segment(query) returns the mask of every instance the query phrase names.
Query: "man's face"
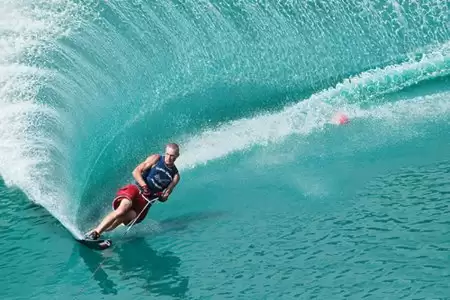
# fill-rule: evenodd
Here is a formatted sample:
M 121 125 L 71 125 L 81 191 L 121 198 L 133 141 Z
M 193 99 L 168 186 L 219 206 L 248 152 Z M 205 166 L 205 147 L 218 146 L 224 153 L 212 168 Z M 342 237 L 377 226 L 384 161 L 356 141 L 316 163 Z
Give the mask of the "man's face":
M 176 159 L 178 158 L 179 154 L 175 149 L 168 147 L 167 146 L 165 153 L 165 163 L 168 165 L 173 165 Z

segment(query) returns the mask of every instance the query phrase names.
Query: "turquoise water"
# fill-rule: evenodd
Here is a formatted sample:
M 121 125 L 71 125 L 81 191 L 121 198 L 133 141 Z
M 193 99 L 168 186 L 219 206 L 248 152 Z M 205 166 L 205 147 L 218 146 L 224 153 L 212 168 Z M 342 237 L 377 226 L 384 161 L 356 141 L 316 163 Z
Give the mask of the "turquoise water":
M 0 245 L 1 299 L 403 299 L 449 299 L 449 269 L 450 131 L 450 4 L 446 1 L 311 1 L 276 3 L 249 1 L 121 1 L 18 0 L 5 2 L 1 9 L 0 36 L 0 213 Z M 111 235 L 116 246 L 103 252 L 94 252 L 73 241 L 106 214 L 117 188 L 130 181 L 133 168 L 150 153 L 160 152 L 168 141 L 178 142 L 182 148 L 178 164 L 183 179 L 168 202 L 155 204 L 145 221 L 124 234 L 124 227 Z M 330 121 L 336 112 L 346 112 L 351 122 L 339 127 Z

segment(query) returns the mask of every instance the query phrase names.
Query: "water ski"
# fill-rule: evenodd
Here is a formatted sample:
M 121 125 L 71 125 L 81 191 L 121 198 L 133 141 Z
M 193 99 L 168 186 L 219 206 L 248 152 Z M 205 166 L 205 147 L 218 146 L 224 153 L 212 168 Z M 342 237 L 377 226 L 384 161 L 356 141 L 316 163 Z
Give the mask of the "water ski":
M 100 239 L 94 240 L 85 238 L 83 239 L 77 239 L 77 241 L 91 249 L 98 250 L 104 250 L 112 246 L 112 241 L 109 239 Z

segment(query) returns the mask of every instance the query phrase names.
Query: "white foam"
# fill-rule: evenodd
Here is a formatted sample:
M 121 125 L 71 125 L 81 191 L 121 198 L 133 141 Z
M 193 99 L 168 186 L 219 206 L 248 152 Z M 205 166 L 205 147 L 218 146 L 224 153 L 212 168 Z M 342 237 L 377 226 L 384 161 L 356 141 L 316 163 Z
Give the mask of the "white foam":
M 73 234 L 78 234 L 69 211 L 70 198 L 65 191 L 69 180 L 62 161 L 55 161 L 55 156 L 62 157 L 68 154 L 57 135 L 63 127 L 57 110 L 47 105 L 38 102 L 37 97 L 40 88 L 52 75 L 52 71 L 33 66 L 33 60 L 43 55 L 50 49 L 58 38 L 68 33 L 81 12 L 80 6 L 68 0 L 45 1 L 41 0 L 3 0 L 0 14 L 0 91 L 0 174 L 8 186 L 17 186 L 33 201 L 43 206 L 66 226 Z
M 450 92 L 443 92 L 430 95 L 417 97 L 392 103 L 387 103 L 383 105 L 364 110 L 354 106 L 353 107 L 349 106 L 347 109 L 354 118 L 366 118 L 386 120 L 390 122 L 404 124 L 408 123 L 421 122 L 425 119 L 439 118 L 450 113 Z
M 374 99 L 388 93 L 400 90 L 423 80 L 450 74 L 450 43 L 447 43 L 424 54 L 420 60 L 413 60 L 397 65 L 362 73 L 346 80 L 334 87 L 315 94 L 309 98 L 294 105 L 288 106 L 279 112 L 270 114 L 265 114 L 238 120 L 205 131 L 197 135 L 187 138 L 182 144 L 183 153 L 179 160 L 180 169 L 191 168 L 225 156 L 233 152 L 247 149 L 255 145 L 262 145 L 275 142 L 293 134 L 309 134 L 329 123 L 335 111 L 343 111 L 347 113 L 351 120 L 357 118 L 381 117 L 387 119 L 415 116 L 424 117 L 434 114 L 447 113 L 449 108 L 448 94 L 444 94 L 436 96 L 426 97 L 418 101 L 393 103 L 384 105 L 373 105 L 375 108 L 361 109 L 361 104 L 370 103 Z M 428 99 L 436 99 L 440 99 L 439 103 L 434 104 Z

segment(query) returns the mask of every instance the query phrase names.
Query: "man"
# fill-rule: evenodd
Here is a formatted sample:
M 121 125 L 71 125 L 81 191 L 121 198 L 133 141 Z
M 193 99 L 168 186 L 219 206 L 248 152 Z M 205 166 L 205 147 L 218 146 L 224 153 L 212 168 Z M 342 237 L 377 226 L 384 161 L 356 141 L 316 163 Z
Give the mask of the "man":
M 179 146 L 174 143 L 168 143 L 165 149 L 165 155 L 154 154 L 150 156 L 133 170 L 132 174 L 135 180 L 136 184 L 129 184 L 119 189 L 112 204 L 114 210 L 108 214 L 97 227 L 86 234 L 85 238 L 94 240 L 99 238 L 103 232 L 113 230 L 120 224 L 128 225 L 136 219 L 135 223 L 140 223 L 146 216 L 151 205 L 147 205 L 149 200 L 157 198 L 162 202 L 166 201 L 180 180 L 180 176 L 177 168 L 174 163 L 179 156 Z

